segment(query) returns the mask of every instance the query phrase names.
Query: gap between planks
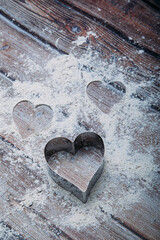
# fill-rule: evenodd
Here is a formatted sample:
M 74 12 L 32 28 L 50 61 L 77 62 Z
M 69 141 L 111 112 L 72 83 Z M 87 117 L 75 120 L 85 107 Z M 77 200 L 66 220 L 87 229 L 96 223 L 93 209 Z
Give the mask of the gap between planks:
M 13 12 L 12 8 L 17 8 L 17 12 L 21 11 L 25 13 L 25 17 L 16 14 L 14 17 L 19 24 L 23 20 L 23 27 L 27 26 L 28 30 L 39 35 L 40 37 L 45 38 L 49 42 L 55 46 L 58 38 L 60 39 L 59 44 L 59 49 L 68 53 L 74 49 L 75 53 L 86 51 L 87 44 L 77 47 L 71 43 L 79 36 L 86 36 L 87 32 L 87 29 L 94 31 L 98 34 L 98 39 L 90 38 L 93 47 L 95 47 L 104 54 L 106 58 L 110 58 L 114 51 L 115 56 L 126 56 L 127 60 L 123 60 L 121 64 L 132 65 L 133 69 L 135 68 L 134 75 L 140 74 L 144 77 L 148 77 L 151 73 L 156 79 L 157 73 L 156 69 L 158 62 L 158 60 L 146 53 L 144 54 L 136 54 L 136 48 L 130 44 L 124 41 L 109 30 L 105 30 L 104 27 L 100 26 L 96 23 L 79 13 L 75 11 L 67 9 L 63 6 L 59 6 L 57 2 L 52 3 L 42 1 L 38 6 L 36 0 L 28 4 L 26 9 L 25 4 L 15 2 L 14 6 L 12 6 L 12 0 L 10 3 L 4 4 L 3 11 L 8 16 L 12 16 Z M 78 26 L 82 22 L 82 26 L 80 25 L 81 32 L 77 34 L 72 31 L 73 24 Z M 32 14 L 36 22 L 33 28 L 30 17 L 30 12 L 29 8 L 32 8 L 33 6 L 34 10 Z M 47 35 L 45 32 L 45 27 L 46 25 L 51 33 L 47 32 Z M 46 21 L 41 21 L 40 17 L 44 18 L 44 14 L 46 17 Z M 43 16 L 35 16 L 40 12 Z M 68 15 L 73 12 L 73 13 L 69 20 Z M 41 30 L 39 30 L 39 25 L 41 25 Z M 63 16 L 61 19 L 60 17 L 63 12 Z M 25 26 L 23 18 L 25 18 Z M 9 11 L 8 6 L 11 6 Z M 51 9 L 50 13 L 49 11 L 50 7 Z M 82 21 L 82 15 L 84 20 Z M 58 28 L 61 31 L 57 31 Z M 119 46 L 117 49 L 117 45 Z

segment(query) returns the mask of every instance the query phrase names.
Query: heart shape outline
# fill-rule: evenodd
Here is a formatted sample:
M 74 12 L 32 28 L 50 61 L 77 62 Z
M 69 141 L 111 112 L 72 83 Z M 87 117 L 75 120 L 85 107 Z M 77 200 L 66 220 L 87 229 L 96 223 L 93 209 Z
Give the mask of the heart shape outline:
M 23 100 L 19 102 L 14 106 L 12 114 L 13 118 L 14 121 L 22 138 L 26 138 L 34 133 L 37 133 L 45 129 L 51 121 L 53 117 L 53 112 L 52 108 L 48 105 L 44 104 L 35 105 L 29 101 L 25 100 Z
M 86 88 L 86 92 L 88 96 L 97 107 L 104 113 L 109 113 L 114 105 L 120 102 L 124 96 L 126 92 L 126 88 L 124 84 L 122 82 L 118 81 L 113 81 L 109 82 L 106 84 L 101 81 L 93 81 L 89 83 Z
M 94 185 L 99 178 L 103 170 L 104 164 L 104 157 L 103 159 L 105 149 L 103 141 L 101 137 L 97 134 L 93 132 L 85 132 L 80 134 L 79 134 L 73 142 L 68 139 L 69 138 L 60 137 L 54 138 L 49 141 L 46 145 L 44 151 L 44 153 L 47 164 L 49 174 L 51 177 L 55 182 L 66 190 L 70 192 L 84 203 L 86 203 L 91 190 Z M 101 163 L 96 171 L 93 175 L 90 180 L 87 184 L 87 188 L 83 191 L 77 186 L 60 175 L 54 171 L 49 163 L 49 160 L 55 153 L 63 151 L 70 153 L 74 155 L 81 149 L 85 147 L 94 147 L 100 150 L 102 156 L 101 161 Z

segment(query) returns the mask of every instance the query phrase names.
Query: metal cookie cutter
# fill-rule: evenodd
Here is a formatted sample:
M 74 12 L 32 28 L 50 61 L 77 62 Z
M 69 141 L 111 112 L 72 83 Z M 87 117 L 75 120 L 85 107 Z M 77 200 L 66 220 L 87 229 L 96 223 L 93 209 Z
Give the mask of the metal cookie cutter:
M 103 160 L 104 152 L 104 144 L 102 138 L 98 134 L 91 132 L 87 132 L 80 134 L 72 143 L 69 139 L 61 137 L 55 138 L 51 140 L 47 143 L 45 147 L 44 152 L 48 167 L 48 170 L 50 175 L 56 183 L 65 189 L 70 192 L 78 198 L 83 202 L 86 203 L 91 190 L 94 185 L 100 176 L 102 172 L 104 164 L 104 158 Z

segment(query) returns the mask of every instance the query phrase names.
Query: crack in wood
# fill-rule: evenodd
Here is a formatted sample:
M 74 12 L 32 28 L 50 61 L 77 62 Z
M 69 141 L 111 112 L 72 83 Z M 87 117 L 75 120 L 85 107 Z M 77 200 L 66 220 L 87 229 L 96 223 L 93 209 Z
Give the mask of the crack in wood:
M 87 17 L 91 20 L 99 24 L 104 27 L 105 27 L 113 33 L 124 40 L 128 43 L 137 48 L 137 50 L 142 50 L 146 53 L 150 54 L 153 57 L 160 59 L 160 54 L 156 53 L 157 52 L 152 51 L 146 47 L 143 46 L 136 43 L 132 40 L 127 37 L 127 35 L 117 29 L 109 24 L 104 22 L 103 20 L 95 16 L 92 16 L 92 15 L 77 7 L 72 4 L 68 3 L 66 0 L 62 0 L 60 1 L 56 0 L 57 3 L 62 2 L 68 6 L 69 6 L 74 10 L 82 14 Z
M 60 21 L 55 18 L 50 14 L 46 11 L 43 10 L 45 9 L 40 8 L 39 4 L 38 7 L 33 1 L 33 5 L 37 7 L 45 13 L 50 17 L 51 17 L 51 20 L 52 18 L 54 22 L 58 25 L 62 25 Z M 49 20 L 46 16 L 45 18 L 44 16 L 37 13 L 36 13 L 30 9 L 30 11 L 32 14 L 42 18 L 46 20 L 46 19 Z M 25 9 L 26 11 L 27 9 L 24 5 L 20 4 L 19 5 Z M 13 1 L 17 3 L 17 2 L 18 1 L 14 0 Z
M 129 57 L 129 61 L 131 61 L 132 60 L 132 65 L 134 61 L 137 61 L 138 60 L 137 64 L 138 63 L 139 66 L 139 58 L 143 60 L 143 64 L 140 64 L 140 68 L 135 72 L 134 77 L 135 78 L 136 74 L 138 75 L 138 77 L 141 77 L 137 74 L 143 71 L 140 70 L 142 66 L 144 64 L 144 66 L 143 67 L 145 71 L 144 72 L 144 75 L 142 77 L 146 79 L 148 77 L 148 75 L 146 75 L 146 70 L 149 70 L 149 75 L 150 73 L 154 73 L 155 71 L 154 67 L 153 68 L 154 64 L 157 64 L 157 58 L 153 58 L 151 55 L 146 55 L 146 58 L 144 58 L 144 56 L 141 57 L 140 55 L 136 54 L 134 55 L 135 56 L 134 59 L 132 59 Z M 59 34 L 62 35 L 61 44 L 60 43 L 58 47 L 61 48 L 62 51 L 61 52 L 63 53 L 69 53 L 69 48 L 68 47 L 66 48 L 66 45 L 65 44 L 68 44 L 72 46 L 72 43 L 71 40 L 73 39 L 71 37 L 70 35 L 72 34 L 70 33 L 67 35 L 68 38 L 67 38 L 69 42 L 66 42 L 66 39 L 63 39 L 63 36 L 65 36 L 65 34 L 62 35 L 62 33 Z M 122 47 L 127 47 L 127 50 L 131 48 L 131 52 L 137 50 L 133 48 L 134 47 L 123 40 L 110 31 L 109 38 L 110 38 L 110 34 L 113 35 L 114 34 L 117 40 L 118 40 L 117 38 L 119 38 L 120 43 L 122 45 Z M 51 14 L 48 12 L 49 10 L 46 10 L 45 5 L 44 5 L 44 8 L 39 6 L 36 0 L 31 3 L 34 4 L 40 11 L 45 13 L 48 14 L 48 16 L 52 17 L 53 14 Z M 99 39 L 102 40 L 99 42 L 96 39 L 95 40 L 98 45 L 100 49 L 102 47 L 103 50 L 106 49 L 106 45 L 108 45 L 109 44 L 109 42 L 105 42 L 105 38 Z M 24 24 L 22 23 L 23 26 L 21 26 L 28 29 L 25 31 L 27 34 L 30 34 L 30 37 L 32 37 L 32 28 L 31 29 L 25 23 Z M 55 39 L 47 39 L 48 42 L 44 41 L 43 44 L 51 44 L 53 46 L 53 49 L 55 47 L 55 42 L 54 41 Z M 59 11 L 57 2 L 55 2 L 55 6 L 53 4 L 51 5 L 51 2 L 50 5 L 47 5 L 47 9 L 50 9 L 50 7 L 55 7 L 56 10 Z M 41 34 L 41 32 L 39 32 L 39 30 L 35 30 L 34 33 L 38 36 L 42 37 L 42 39 L 46 39 L 46 37 Z M 86 51 L 86 46 L 80 47 L 80 49 L 76 51 L 82 51 L 82 52 Z M 116 45 L 115 41 L 114 44 L 111 45 L 111 49 L 115 49 L 116 50 Z M 148 57 L 150 62 L 152 62 L 153 59 L 153 66 L 151 64 L 144 64 L 145 62 L 148 62 Z M 5 9 L 2 10 L 4 13 L 8 15 L 11 16 Z M 81 16 L 79 16 L 81 14 L 75 11 L 75 12 L 72 11 L 77 16 L 81 17 Z M 120 55 L 120 53 L 123 55 L 125 53 L 123 51 L 120 52 L 120 51 L 117 50 L 118 51 L 118 55 Z M 33 22 L 32 22 L 35 19 L 32 17 L 31 25 L 33 25 Z M 67 31 L 68 30 L 68 27 L 65 28 L 64 30 Z M 57 14 L 58 17 L 60 13 L 59 12 L 54 14 Z M 21 22 L 20 20 L 16 19 L 16 21 Z M 92 24 L 97 23 L 92 21 Z M 19 4 L 23 7 L 25 8 L 22 4 Z M 48 2 L 50 1 L 46 1 L 47 4 L 49 4 Z M 42 16 L 40 17 L 44 18 L 42 13 Z M 35 24 L 37 28 L 39 26 Z M 21 29 L 20 26 L 18 26 L 20 30 Z M 91 46 L 94 47 L 94 45 L 95 43 Z M 129 55 L 131 54 L 129 50 Z M 101 25 L 100 28 L 103 28 Z M 98 47 L 97 48 L 96 50 L 98 51 Z M 41 4 L 42 6 L 43 0 Z M 38 38 L 34 38 L 38 40 Z M 150 70 L 150 66 L 151 66 L 151 70 Z M 64 11 L 64 9 L 61 10 Z M 68 13 L 66 13 L 66 16 Z M 91 21 L 90 21 L 90 24 L 91 24 Z M 109 52 L 112 53 L 112 51 Z M 127 52 L 127 55 L 128 55 L 128 52 Z M 148 66 L 149 66 L 149 69 L 148 69 Z M 16 1 L 14 1 L 16 3 Z M 36 5 L 35 3 L 37 3 Z M 156 75 L 157 73 L 155 73 Z M 89 22 L 89 19 L 88 19 Z M 41 43 L 42 43 L 42 40 Z M 110 57 L 107 55 L 107 56 Z M 123 65 L 123 62 L 122 65 Z M 47 18 L 48 19 L 48 17 Z
M 21 151 L 21 149 L 16 146 L 11 142 L 1 135 L 0 136 L 0 140 L 8 144 L 13 148 L 18 150 Z M 20 156 L 28 159 L 30 159 L 33 163 L 33 158 L 30 157 L 30 156 L 23 154 Z M 39 165 L 38 164 L 38 166 L 39 166 Z
M 4 13 L 3 12 L 2 16 L 10 21 L 12 25 L 16 25 L 17 26 L 17 30 L 20 29 L 21 29 L 26 33 L 30 34 L 30 36 L 32 36 L 36 39 L 38 39 L 45 44 L 46 44 L 45 36 L 44 39 L 42 36 L 42 40 L 44 41 L 41 41 L 39 34 L 39 33 L 34 35 L 28 28 L 25 28 L 25 26 L 19 24 L 18 21 L 13 20 L 10 16 Z M 122 226 L 126 229 L 130 230 L 129 231 L 137 236 L 142 239 L 147 240 L 149 240 L 143 236 L 142 235 L 142 234 L 138 232 L 133 228 L 129 226 L 124 222 L 118 218 L 117 218 L 112 215 L 111 214 L 111 218 L 116 222 Z M 58 235 L 61 230 L 54 225 L 55 224 L 50 224 L 49 226 L 52 232 L 58 232 L 57 237 L 58 239 Z M 65 8 L 69 10 L 71 9 L 67 4 L 66 6 L 64 2 L 68 2 L 66 1 L 62 1 L 56 0 L 53 2 L 58 3 Z M 17 80 L 9 76 L 2 70 L 0 70 L 0 74 L 4 76 L 3 77 L 7 78 L 9 80 L 13 81 Z M 1 140 L 11 145 L 12 147 L 21 150 L 9 141 L 5 139 L 5 137 L 0 136 L 0 140 Z M 66 238 L 69 240 L 71 240 L 73 239 L 64 232 L 64 235 L 61 235 L 62 239 L 65 234 L 66 234 Z M 102 207 L 100 207 L 100 211 L 103 213 L 107 214 Z M 55 49 L 56 48 L 55 46 L 49 43 L 47 43 L 50 46 Z M 83 13 L 80 9 L 76 11 L 78 12 L 79 11 L 80 13 L 80 10 L 83 15 Z M 144 2 L 148 2 L 148 0 L 143 0 Z M 29 156 L 25 156 L 26 158 L 30 158 L 31 159 Z M 159 86 L 157 81 L 156 83 L 158 87 Z M 21 0 L 21 2 L 25 2 L 22 0 Z M 85 10 L 84 13 L 85 17 L 86 16 L 85 14 Z M 97 18 L 97 20 L 98 22 L 99 18 Z M 96 20 L 94 20 L 94 24 L 96 21 Z M 140 73 L 136 73 L 140 75 L 141 77 Z M 149 80 L 150 80 L 149 76 L 148 79 Z M 51 16 L 50 13 L 49 16 Z M 142 77 L 144 77 L 143 74 Z M 92 14 L 91 16 L 93 17 Z M 45 217 L 44 220 L 46 219 Z M 42 15 L 41 17 L 43 17 Z M 37 34 L 37 38 L 36 36 Z M 140 49 L 142 49 L 141 47 Z M 62 50 L 61 52 L 63 52 Z M 102 21 L 103 23 L 103 20 Z M 135 79 L 135 76 L 134 77 Z M 146 78 L 147 80 L 147 77 Z M 60 235 L 59 236 L 60 238 Z
M 54 232 L 54 233 L 58 238 L 60 235 L 66 238 L 66 240 L 74 240 L 69 236 L 64 232 L 64 231 L 59 228 L 54 224 L 52 223 L 53 224 L 49 225 L 49 229 Z M 48 219 L 44 217 L 44 216 L 34 209 L 31 208 L 31 206 L 29 207 L 25 207 L 30 210 L 38 216 L 45 221 L 48 221 Z M 14 145 L 14 144 L 7 140 L 2 136 L 0 134 L 0 140 L 8 144 L 13 148 L 20 150 L 19 148 Z M 32 160 L 34 160 L 29 157 L 30 156 L 23 155 L 22 157 L 28 158 Z M 14 200 L 19 203 L 20 201 L 16 199 Z M 20 240 L 25 240 L 24 238 L 20 238 Z
M 124 222 L 120 219 L 111 214 L 111 218 L 119 224 L 125 228 L 130 231 L 141 239 L 144 240 L 150 240 L 144 236 L 140 233 L 138 232 L 134 229 L 132 228 L 134 227 L 128 226 L 130 225 Z
M 156 10 L 156 11 L 160 11 L 160 3 L 159 0 L 156 1 L 152 1 L 152 2 L 147 0 L 142 0 L 145 3 L 154 9 L 154 10 Z M 153 3 L 152 3 L 153 2 Z
M 6 139 L 1 135 L 0 136 L 0 140 L 8 144 L 10 144 L 11 147 L 16 149 L 19 150 L 21 150 L 12 143 Z
M 60 53 L 66 54 L 66 52 L 63 52 L 65 51 L 59 49 L 54 45 L 48 41 L 46 40 L 42 37 L 34 32 L 33 32 L 23 25 L 7 14 L 2 10 L 0 8 L 0 16 L 2 16 L 8 20 L 9 21 L 11 22 L 9 23 L 14 25 L 25 32 L 30 35 L 36 40 L 38 39 L 40 42 L 46 45 L 47 45 L 53 49 L 55 49 Z
M 73 240 L 73 238 L 72 238 L 62 230 L 54 224 L 53 223 L 49 225 L 48 224 L 48 228 L 52 231 L 53 231 L 55 235 L 59 238 L 61 235 L 61 237 L 65 237 L 66 240 Z M 27 206 L 27 210 L 28 209 L 43 220 L 43 221 L 47 222 L 48 220 L 47 218 L 36 210 L 30 207 L 29 209 Z
M 14 229 L 7 223 L 2 220 L 1 222 L 0 220 L 0 224 L 2 225 L 3 232 L 1 233 L 1 237 L 5 237 L 5 239 L 9 239 L 7 238 L 14 240 L 16 239 L 21 240 L 27 240 L 23 235 L 15 231 L 17 230 Z
M 13 82 L 16 80 L 14 77 L 10 76 L 2 69 L 0 69 L 0 75 L 4 75 L 2 76 Z

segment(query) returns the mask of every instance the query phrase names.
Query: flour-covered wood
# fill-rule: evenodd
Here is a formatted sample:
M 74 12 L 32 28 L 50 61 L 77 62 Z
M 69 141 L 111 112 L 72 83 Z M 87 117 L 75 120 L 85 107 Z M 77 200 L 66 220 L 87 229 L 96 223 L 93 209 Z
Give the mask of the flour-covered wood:
M 0 48 L 0 52 L 1 56 L 0 61 L 0 72 L 4 75 L 8 76 L 12 83 L 16 80 L 25 81 L 29 81 L 27 80 L 41 82 L 48 75 L 45 69 L 47 61 L 60 54 L 54 49 L 49 50 L 47 46 L 37 39 L 33 38 L 31 34 L 28 34 L 24 31 L 19 31 L 10 21 L 6 22 L 1 15 L 1 29 Z M 37 49 L 37 51 L 34 50 Z
M 117 0 L 112 0 L 107 1 L 103 0 L 98 1 L 88 0 L 90 1 L 80 0 L 67 0 L 64 2 L 71 4 L 71 6 L 76 7 L 80 11 L 82 10 L 92 18 L 96 17 L 95 18 L 103 24 L 106 25 L 106 28 L 110 28 L 114 33 L 114 31 L 123 38 L 127 41 L 136 46 L 148 50 L 151 54 L 155 55 L 160 53 L 159 44 L 160 46 L 159 35 L 159 27 L 158 23 L 159 19 L 159 10 L 155 8 L 150 7 L 149 1 L 146 2 L 141 0 L 131 1 L 122 0 L 120 4 Z M 150 1 L 157 5 L 156 1 Z
M 9 19 L 14 17 L 20 25 L 16 28 L 6 18 L 1 21 L 0 58 L 1 73 L 0 80 L 0 98 L 1 102 L 0 123 L 0 213 L 2 234 L 6 233 L 13 237 L 28 239 L 76 239 L 85 240 L 122 239 L 133 240 L 159 238 L 159 215 L 157 211 L 159 202 L 159 173 L 158 169 L 159 155 L 159 139 L 158 128 L 160 124 L 158 106 L 159 89 L 158 78 L 154 78 L 158 69 L 157 58 L 148 53 L 137 53 L 132 44 L 124 41 L 118 36 L 107 28 L 75 9 L 73 10 L 63 1 L 29 1 L 2 1 L 2 13 Z M 73 142 L 77 135 L 87 131 L 96 133 L 103 138 L 105 146 L 104 169 L 101 176 L 93 188 L 86 204 L 81 203 L 78 199 L 55 183 L 48 174 L 44 153 L 44 148 L 49 140 L 61 136 L 69 139 Z M 41 104 L 49 105 L 53 111 L 53 118 L 43 131 L 34 132 L 25 139 L 20 135 L 12 116 L 13 108 L 24 99 L 36 105 Z M 97 52 L 88 49 L 86 55 L 79 54 L 79 58 L 72 55 L 60 54 L 53 49 L 53 45 L 67 52 L 73 51 L 84 52 L 91 43 L 99 50 L 104 53 L 103 59 Z M 114 54 L 115 47 L 122 60 L 124 69 L 120 68 L 115 59 L 109 57 Z M 66 159 L 63 171 L 67 170 L 67 176 L 76 178 L 76 171 L 70 175 L 70 159 Z M 119 91 L 114 84 L 107 88 L 108 84 L 119 82 L 121 86 L 125 86 L 125 91 Z M 102 106 L 105 102 L 110 111 L 102 112 Z M 135 66 L 133 62 L 140 67 L 136 75 L 132 71 Z M 123 59 L 124 52 L 130 58 L 137 60 L 132 62 L 128 59 Z M 89 99 L 87 86 L 91 88 L 91 99 Z M 51 48 L 47 47 L 44 43 L 45 41 L 50 43 Z M 54 170 L 58 167 L 55 161 Z M 144 71 L 152 68 L 152 72 Z M 36 33 L 39 40 L 35 39 Z M 81 175 L 78 171 L 77 178 Z M 89 157 L 89 163 L 93 159 Z M 86 35 L 91 31 L 90 36 Z M 151 59 L 156 59 L 154 63 Z M 129 65 L 132 69 L 128 70 Z M 94 150 L 93 155 L 97 154 Z M 156 50 L 156 41 L 154 46 Z M 98 81 L 99 85 L 95 85 Z
M 143 77 L 148 78 L 148 74 L 152 73 L 152 77 L 156 78 L 157 74 L 158 60 L 158 53 L 151 54 L 146 50 L 129 41 L 128 41 L 116 32 L 104 25 L 85 16 L 80 12 L 78 12 L 67 5 L 58 1 L 29 1 L 27 0 L 23 2 L 18 1 L 6 1 L 2 0 L 1 4 L 4 15 L 14 19 L 15 23 L 31 33 L 42 41 L 56 47 L 64 52 L 69 53 L 81 54 L 85 52 L 91 42 L 92 48 L 102 53 L 102 57 L 109 59 L 114 57 L 116 60 L 120 57 L 118 61 L 121 66 L 126 66 L 129 75 L 135 74 L 138 79 Z M 134 22 L 130 22 L 130 27 L 132 26 L 136 28 L 136 24 Z M 157 13 L 155 13 L 154 22 L 157 23 Z M 152 39 L 151 33 L 154 27 L 148 33 Z M 146 25 L 143 32 L 145 32 L 148 27 Z M 144 8 L 144 11 L 148 12 L 148 8 Z M 154 39 L 157 38 L 155 33 L 153 35 Z M 149 16 L 154 14 L 149 12 Z M 133 19 L 130 15 L 130 21 Z M 127 40 L 130 37 L 128 33 Z M 79 39 L 78 44 L 75 41 Z M 128 22 L 128 18 L 124 21 Z M 136 17 L 136 22 L 139 21 Z M 122 17 L 124 14 L 122 10 Z M 116 16 L 118 17 L 119 12 Z

